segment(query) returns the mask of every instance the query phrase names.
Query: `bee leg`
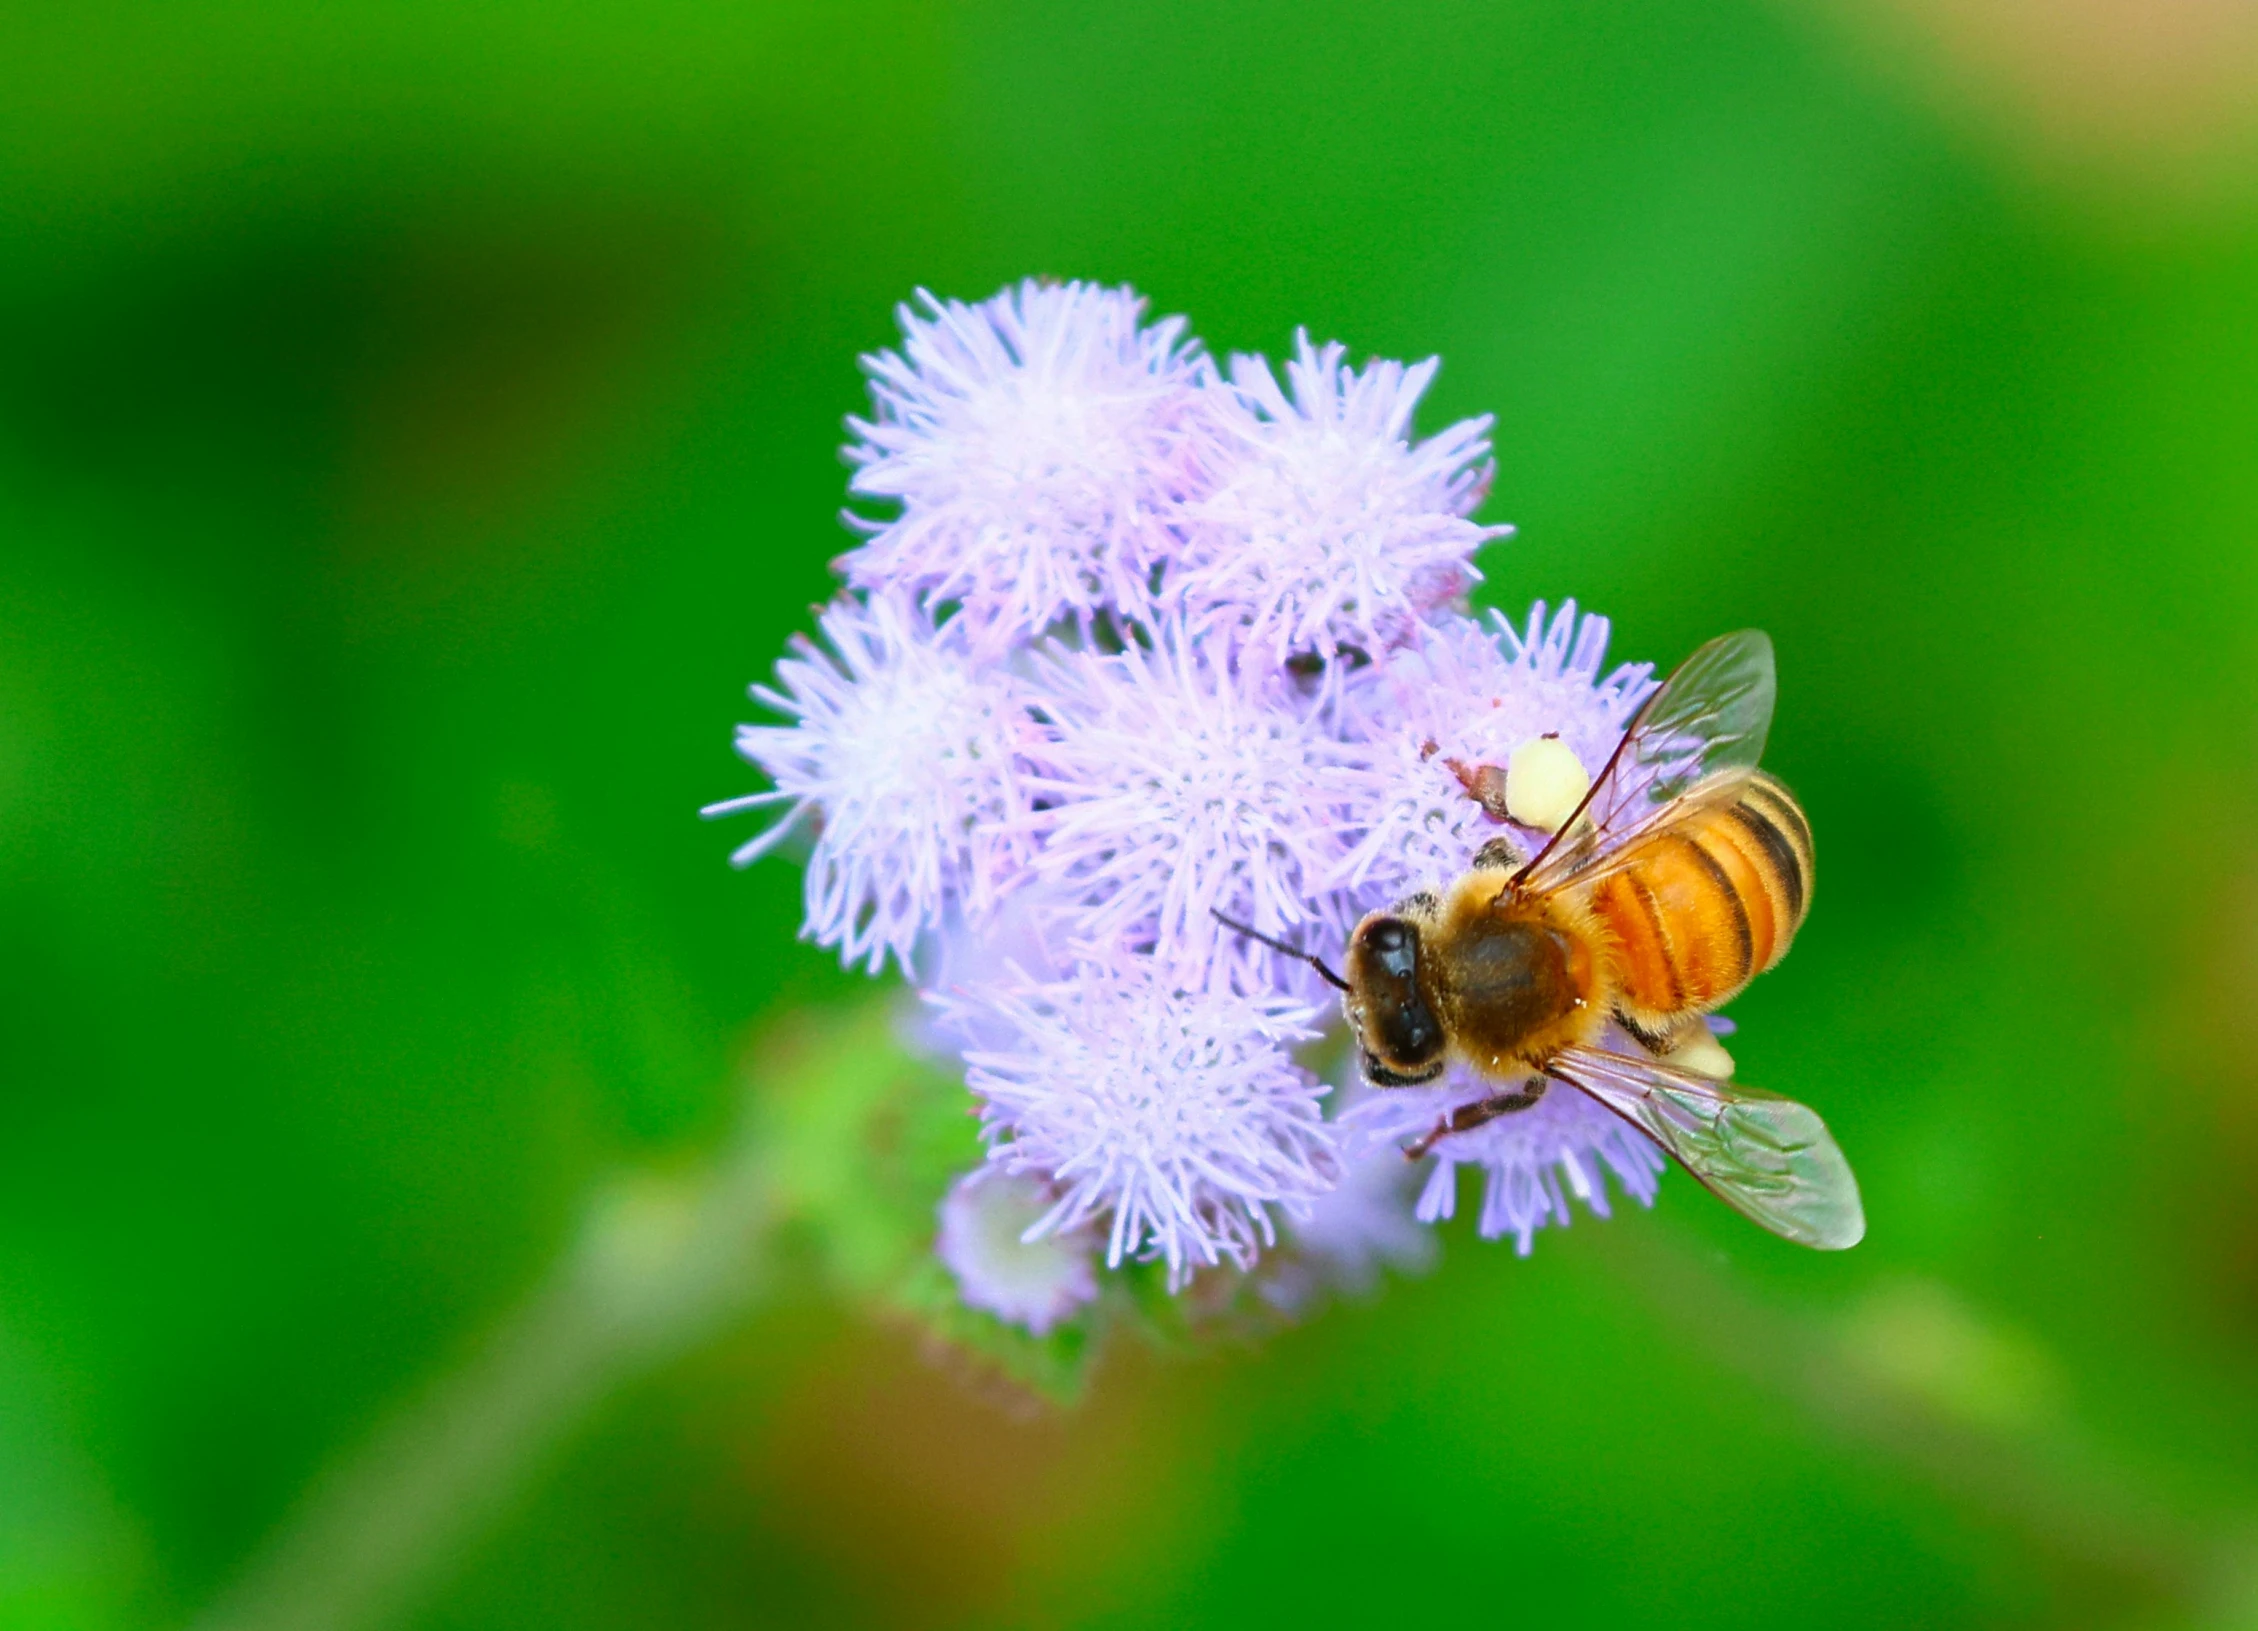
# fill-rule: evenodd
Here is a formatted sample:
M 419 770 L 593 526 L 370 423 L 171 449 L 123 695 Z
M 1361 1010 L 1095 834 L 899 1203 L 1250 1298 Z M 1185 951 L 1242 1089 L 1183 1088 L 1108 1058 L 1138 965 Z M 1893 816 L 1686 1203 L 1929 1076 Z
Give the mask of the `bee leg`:
M 1471 865 L 1474 870 L 1518 870 L 1525 860 L 1518 847 L 1511 839 L 1502 836 L 1490 839 L 1478 849 L 1472 859 Z
M 1530 1109 L 1543 1098 L 1549 1084 L 1545 1077 L 1533 1077 L 1517 1092 L 1492 1096 L 1460 1106 L 1427 1133 L 1405 1148 L 1406 1159 L 1417 1160 L 1425 1156 L 1443 1137 L 1472 1130 L 1500 1116 Z
M 1440 897 L 1433 890 L 1420 890 L 1398 900 L 1390 908 L 1391 914 L 1415 919 L 1423 923 L 1435 917 L 1441 909 Z
M 1657 1057 L 1664 1057 L 1707 1028 L 1704 1016 L 1698 1013 L 1684 1015 L 1653 1028 L 1640 1024 L 1618 1009 L 1615 1015 L 1616 1022 L 1647 1051 Z
M 1443 762 L 1460 783 L 1469 797 L 1479 804 L 1492 819 L 1500 821 L 1507 819 L 1506 788 L 1506 767 L 1486 764 L 1470 764 L 1455 758 L 1446 758 Z

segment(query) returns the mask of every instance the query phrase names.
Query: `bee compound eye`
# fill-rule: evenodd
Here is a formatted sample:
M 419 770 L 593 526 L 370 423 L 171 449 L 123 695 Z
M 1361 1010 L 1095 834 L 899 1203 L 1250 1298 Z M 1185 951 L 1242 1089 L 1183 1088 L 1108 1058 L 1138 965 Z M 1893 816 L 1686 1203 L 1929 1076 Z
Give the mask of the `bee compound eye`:
M 1408 979 L 1415 970 L 1418 951 L 1418 933 L 1410 924 L 1396 918 L 1384 918 L 1367 925 L 1361 936 L 1362 945 L 1379 971 L 1396 979 Z
M 1413 996 L 1390 1005 L 1383 1015 L 1379 1029 L 1389 1055 L 1402 1065 L 1417 1068 L 1431 1061 L 1441 1047 L 1441 1029 L 1423 1002 Z

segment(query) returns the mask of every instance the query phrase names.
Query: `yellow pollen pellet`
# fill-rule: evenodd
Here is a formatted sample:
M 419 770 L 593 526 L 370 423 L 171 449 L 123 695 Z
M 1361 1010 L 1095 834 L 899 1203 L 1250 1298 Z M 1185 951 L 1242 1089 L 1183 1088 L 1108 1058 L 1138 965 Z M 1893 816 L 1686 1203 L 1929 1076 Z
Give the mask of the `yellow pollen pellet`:
M 1734 1061 L 1729 1053 L 1705 1026 L 1697 1026 L 1689 1037 L 1666 1056 L 1666 1062 L 1677 1067 L 1714 1080 L 1730 1080 L 1734 1071 Z
M 1523 743 L 1513 750 L 1507 764 L 1506 811 L 1515 822 L 1546 832 L 1558 831 L 1590 786 L 1590 777 L 1572 749 L 1558 737 L 1546 734 Z

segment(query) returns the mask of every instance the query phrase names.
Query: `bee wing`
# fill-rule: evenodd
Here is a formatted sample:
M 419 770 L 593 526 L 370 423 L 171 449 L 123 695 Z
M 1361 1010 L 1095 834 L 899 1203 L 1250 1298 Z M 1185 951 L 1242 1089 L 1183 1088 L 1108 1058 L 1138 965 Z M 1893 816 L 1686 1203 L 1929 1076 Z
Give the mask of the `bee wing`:
M 1777 695 L 1773 645 L 1763 631 L 1744 630 L 1715 638 L 1690 655 L 1640 710 L 1589 792 L 1583 809 L 1592 824 L 1588 832 L 1573 822 L 1563 828 L 1516 880 L 1538 891 L 1555 888 L 1592 871 L 1606 858 L 1667 821 L 1689 813 L 1689 804 L 1731 803 L 1761 758 Z
M 1553 1076 L 1582 1090 L 1651 1137 L 1710 1190 L 1750 1219 L 1786 1239 L 1822 1250 L 1841 1250 L 1857 1244 L 1866 1232 L 1858 1185 L 1845 1159 L 1820 1117 L 1804 1105 L 1757 1089 L 1716 1081 L 1648 1059 L 1591 1048 L 1567 1049 Z

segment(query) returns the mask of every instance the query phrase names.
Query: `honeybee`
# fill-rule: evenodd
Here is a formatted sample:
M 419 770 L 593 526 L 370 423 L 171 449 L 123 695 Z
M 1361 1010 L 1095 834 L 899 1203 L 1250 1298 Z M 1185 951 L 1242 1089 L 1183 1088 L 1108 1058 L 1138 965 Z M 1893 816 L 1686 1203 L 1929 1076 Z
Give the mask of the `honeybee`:
M 1701 1074 L 1663 1058 L 1706 1032 L 1705 1017 L 1784 955 L 1809 906 L 1813 861 L 1809 824 L 1785 787 L 1757 768 L 1777 692 L 1771 642 L 1761 631 L 1739 631 L 1700 647 L 1643 706 L 1586 792 L 1541 850 L 1525 862 L 1507 840 L 1492 841 L 1445 893 L 1418 893 L 1358 923 L 1339 974 L 1314 954 L 1230 924 L 1313 967 L 1339 990 L 1370 1081 L 1383 1089 L 1431 1083 L 1456 1061 L 1499 1089 L 1456 1109 L 1405 1151 L 1414 1160 L 1443 1140 L 1535 1105 L 1554 1085 L 1585 1093 L 1647 1135 L 1729 1205 L 1784 1238 L 1821 1249 L 1847 1249 L 1864 1235 L 1857 1181 L 1818 1114 L 1791 1100 Z M 1611 1025 L 1628 1036 L 1636 1052 L 1609 1047 Z

